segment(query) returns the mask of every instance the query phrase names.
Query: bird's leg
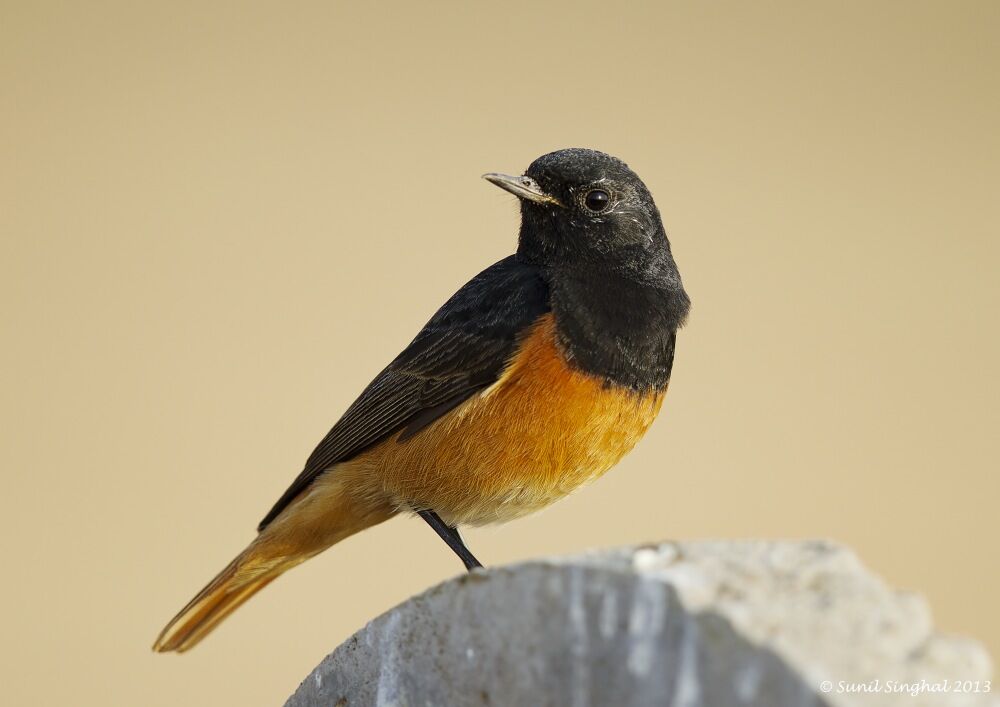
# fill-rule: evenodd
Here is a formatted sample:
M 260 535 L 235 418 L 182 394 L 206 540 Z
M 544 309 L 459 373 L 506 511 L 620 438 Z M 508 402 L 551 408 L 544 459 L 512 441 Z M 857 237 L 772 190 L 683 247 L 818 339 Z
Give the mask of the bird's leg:
M 433 510 L 424 510 L 417 513 L 428 523 L 463 562 L 467 570 L 471 572 L 474 568 L 482 568 L 483 566 L 465 545 L 457 529 L 445 523 Z

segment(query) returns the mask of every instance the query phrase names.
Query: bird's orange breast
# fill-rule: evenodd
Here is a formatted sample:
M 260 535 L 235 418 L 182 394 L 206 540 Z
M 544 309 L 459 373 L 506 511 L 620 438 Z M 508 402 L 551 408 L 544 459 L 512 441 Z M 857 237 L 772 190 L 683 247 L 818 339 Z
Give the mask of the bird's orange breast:
M 385 494 L 400 508 L 431 508 L 451 524 L 481 524 L 512 519 L 543 507 L 605 472 L 625 455 L 644 434 L 660 410 L 664 391 L 642 393 L 610 385 L 570 367 L 559 347 L 552 315 L 547 313 L 534 324 L 500 379 L 492 386 L 402 443 L 394 437 L 363 453 L 335 473 L 352 477 L 348 485 L 371 497 Z

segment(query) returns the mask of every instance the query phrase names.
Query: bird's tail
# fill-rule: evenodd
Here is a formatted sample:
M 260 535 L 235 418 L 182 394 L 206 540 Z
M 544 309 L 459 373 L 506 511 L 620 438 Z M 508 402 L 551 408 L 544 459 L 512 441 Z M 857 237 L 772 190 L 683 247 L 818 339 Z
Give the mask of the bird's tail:
M 388 519 L 396 511 L 387 504 L 356 498 L 345 491 L 345 482 L 335 476 L 318 484 L 287 508 L 258 535 L 256 539 L 187 604 L 163 629 L 153 646 L 156 652 L 187 651 L 199 642 L 233 611 L 283 573 L 350 535 Z
M 251 597 L 283 573 L 306 558 L 276 558 L 270 561 L 261 556 L 256 544 L 252 544 L 241 553 L 186 605 L 165 627 L 154 644 L 153 649 L 158 652 L 184 652 L 198 643 L 224 619 Z

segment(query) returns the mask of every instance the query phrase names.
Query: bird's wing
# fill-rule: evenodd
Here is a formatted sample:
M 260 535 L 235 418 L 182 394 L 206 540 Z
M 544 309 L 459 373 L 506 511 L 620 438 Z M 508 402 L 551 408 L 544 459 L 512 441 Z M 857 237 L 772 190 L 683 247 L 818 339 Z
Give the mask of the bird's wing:
M 405 350 L 374 379 L 310 455 L 303 470 L 260 523 L 261 531 L 322 473 L 401 430 L 400 439 L 409 438 L 462 402 L 497 381 L 516 348 L 519 338 L 526 328 L 549 309 L 548 287 L 538 268 L 510 256 L 485 270 L 465 285 L 437 312 Z

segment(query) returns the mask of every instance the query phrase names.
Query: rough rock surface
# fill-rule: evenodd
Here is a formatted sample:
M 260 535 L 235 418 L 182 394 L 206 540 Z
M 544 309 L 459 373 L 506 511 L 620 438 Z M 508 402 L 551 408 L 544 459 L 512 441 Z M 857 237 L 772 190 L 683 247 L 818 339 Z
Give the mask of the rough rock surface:
M 822 542 L 747 542 L 669 543 L 503 567 L 450 580 L 380 616 L 338 648 L 313 671 L 287 703 L 288 707 L 421 706 L 622 706 L 725 707 L 729 705 L 865 707 L 997 707 L 989 657 L 977 643 L 935 633 L 926 604 L 919 596 L 892 590 L 865 569 L 850 551 Z

